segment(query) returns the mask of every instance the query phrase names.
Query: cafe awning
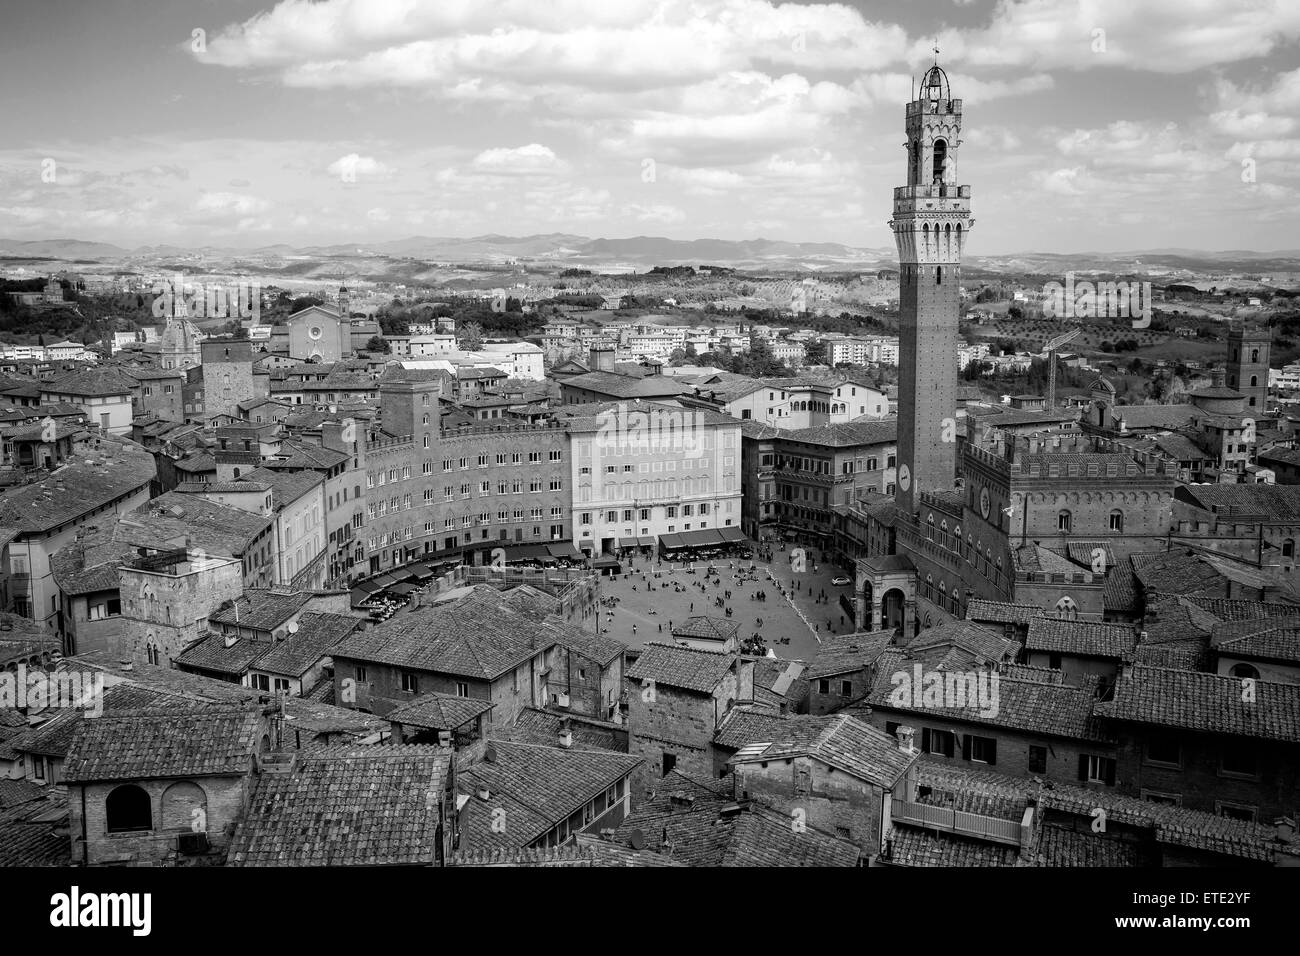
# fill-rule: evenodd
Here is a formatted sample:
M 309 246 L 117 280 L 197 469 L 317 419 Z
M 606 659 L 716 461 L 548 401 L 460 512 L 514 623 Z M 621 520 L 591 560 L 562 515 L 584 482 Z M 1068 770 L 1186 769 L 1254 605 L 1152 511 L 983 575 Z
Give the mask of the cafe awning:
M 543 560 L 550 559 L 551 555 L 546 546 L 541 544 L 524 544 L 510 547 L 506 549 L 506 561 Z
M 430 579 L 434 577 L 435 573 L 429 565 L 422 563 L 418 563 L 410 566 L 407 570 L 417 579 L 422 581 Z
M 741 529 L 733 526 L 734 527 L 726 527 L 718 529 L 724 543 L 742 543 L 745 539 L 744 535 Z
M 716 529 L 702 529 L 695 531 L 683 532 L 680 536 L 683 547 L 692 548 L 700 548 L 715 547 L 720 545 L 724 542 Z
M 558 559 L 575 560 L 581 560 L 585 557 L 581 552 L 570 543 L 565 542 L 547 544 L 546 546 L 549 552 L 552 556 Z
M 402 595 L 407 595 L 419 589 L 418 586 L 412 583 L 397 583 L 386 589 L 391 593 Z
M 353 586 L 353 591 L 360 591 L 367 595 L 375 593 L 383 589 L 382 586 L 372 581 L 363 581 Z
M 391 573 L 385 573 L 370 579 L 367 583 L 372 584 L 377 586 L 381 589 L 386 588 L 390 585 L 395 583 L 401 579 Z
M 681 539 L 681 535 L 674 533 L 664 534 L 659 536 L 659 542 L 661 549 L 668 550 L 675 550 L 683 547 Z

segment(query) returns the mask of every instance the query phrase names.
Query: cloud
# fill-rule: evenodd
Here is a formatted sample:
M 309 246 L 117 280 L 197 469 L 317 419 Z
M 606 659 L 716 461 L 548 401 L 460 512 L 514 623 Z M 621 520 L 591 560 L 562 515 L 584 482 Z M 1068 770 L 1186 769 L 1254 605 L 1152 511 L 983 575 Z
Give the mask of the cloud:
M 226 215 L 243 216 L 264 211 L 269 208 L 269 203 L 257 197 L 228 192 L 205 192 L 198 197 L 193 206 L 198 212 Z
M 380 180 L 390 177 L 393 171 L 390 167 L 373 157 L 350 153 L 329 164 L 326 171 L 331 175 L 347 182 L 356 182 L 366 180 Z
M 509 175 L 550 173 L 559 169 L 561 164 L 556 155 L 550 148 L 536 142 L 516 148 L 495 148 L 482 151 L 473 160 L 471 165 L 478 171 L 498 175 Z

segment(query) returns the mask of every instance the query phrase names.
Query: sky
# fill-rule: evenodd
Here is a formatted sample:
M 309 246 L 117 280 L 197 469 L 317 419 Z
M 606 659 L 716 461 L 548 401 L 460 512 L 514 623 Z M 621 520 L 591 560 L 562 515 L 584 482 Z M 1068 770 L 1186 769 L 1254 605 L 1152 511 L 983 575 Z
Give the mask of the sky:
M 0 239 L 91 239 L 126 246 L 295 246 L 378 242 L 416 236 L 564 233 L 595 237 L 757 238 L 889 249 L 892 188 L 905 182 L 904 107 L 916 78 L 938 57 L 965 109 L 956 178 L 972 187 L 972 254 L 1190 249 L 1275 251 L 1300 249 L 1300 2 L 1296 0 L 907 0 L 834 4 L 728 0 L 80 0 L 5 1 L 0 12 Z

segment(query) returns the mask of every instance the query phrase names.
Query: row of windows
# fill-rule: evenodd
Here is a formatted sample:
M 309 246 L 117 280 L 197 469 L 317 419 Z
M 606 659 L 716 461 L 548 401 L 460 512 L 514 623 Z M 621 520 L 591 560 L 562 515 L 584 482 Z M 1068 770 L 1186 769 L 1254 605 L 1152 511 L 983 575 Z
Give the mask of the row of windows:
M 527 492 L 538 493 L 547 490 L 554 492 L 563 490 L 563 479 L 551 478 L 545 482 L 539 479 L 533 479 L 528 482 Z M 525 490 L 523 481 L 518 480 L 497 482 L 496 494 L 522 494 Z M 492 484 L 488 481 L 483 481 L 478 484 L 477 493 L 481 496 L 492 494 Z M 458 491 L 455 486 L 443 486 L 443 500 L 454 500 Z M 469 498 L 473 492 L 473 486 L 467 482 L 459 485 L 459 494 L 461 498 Z M 426 500 L 432 500 L 432 490 L 427 490 L 425 496 Z
M 442 459 L 442 466 L 444 473 L 454 470 L 457 466 L 461 469 L 467 469 L 473 467 L 470 457 L 461 457 L 457 459 Z M 495 464 L 499 465 L 523 463 L 523 453 L 515 452 L 513 453 L 496 453 L 495 458 Z M 474 461 L 477 467 L 488 467 L 491 456 L 486 453 L 480 453 Z M 540 451 L 527 452 L 527 463 L 540 463 L 544 460 Z M 560 450 L 549 450 L 546 460 L 550 462 L 562 462 L 562 454 Z
M 709 503 L 704 502 L 697 505 L 665 506 L 665 517 L 670 519 L 678 517 L 679 509 L 682 517 L 690 517 L 697 513 L 701 515 L 707 515 L 711 512 Z M 640 509 L 623 509 L 622 514 L 622 521 L 631 521 L 635 512 L 640 520 L 645 521 L 651 520 L 652 509 L 648 508 Z M 580 517 L 580 525 L 591 525 L 593 512 L 581 512 Z M 619 512 L 615 510 L 605 512 L 605 522 L 615 522 L 619 520 Z

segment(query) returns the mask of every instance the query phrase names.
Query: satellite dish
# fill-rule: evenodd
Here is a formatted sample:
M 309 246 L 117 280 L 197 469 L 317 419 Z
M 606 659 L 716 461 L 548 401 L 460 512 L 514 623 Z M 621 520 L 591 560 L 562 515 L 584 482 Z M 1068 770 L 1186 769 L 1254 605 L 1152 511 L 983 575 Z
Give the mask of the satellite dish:
M 291 634 L 297 633 L 299 629 L 299 624 L 295 621 L 289 623 L 287 627 L 287 631 Z
M 638 829 L 634 829 L 629 836 L 629 842 L 633 849 L 638 851 L 644 849 L 646 843 L 645 836 L 642 830 Z

